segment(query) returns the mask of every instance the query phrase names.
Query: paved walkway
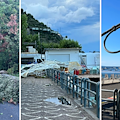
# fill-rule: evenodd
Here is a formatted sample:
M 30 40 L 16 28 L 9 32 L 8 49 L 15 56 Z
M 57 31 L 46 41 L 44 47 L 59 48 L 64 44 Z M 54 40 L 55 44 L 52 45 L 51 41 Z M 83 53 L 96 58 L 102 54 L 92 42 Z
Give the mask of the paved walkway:
M 74 102 L 69 98 L 68 98 L 66 93 L 53 82 L 49 79 L 43 79 L 31 77 L 26 77 L 28 78 L 22 78 L 21 83 L 21 103 L 21 110 L 22 108 L 21 115 L 21 120 L 95 120 L 83 109 Z M 51 98 L 55 98 L 62 97 L 60 96 L 66 97 L 67 100 L 70 100 L 72 105 L 58 104 L 52 103 L 54 102 L 45 101 L 46 99 Z

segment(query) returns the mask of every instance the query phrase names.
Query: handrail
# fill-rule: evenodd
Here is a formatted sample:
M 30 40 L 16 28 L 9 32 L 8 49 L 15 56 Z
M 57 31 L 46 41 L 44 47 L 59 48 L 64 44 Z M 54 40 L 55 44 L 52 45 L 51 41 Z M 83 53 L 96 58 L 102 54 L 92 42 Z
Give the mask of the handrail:
M 117 110 L 118 108 L 117 114 L 118 120 L 120 120 L 120 90 L 119 88 L 118 92 L 117 105 Z
M 119 111 L 120 113 L 119 109 L 120 105 L 120 101 L 117 100 L 119 100 L 118 97 L 119 99 L 120 90 L 116 89 L 112 90 L 106 89 L 101 89 L 102 92 L 112 92 L 113 94 L 113 99 L 103 98 L 100 100 L 105 100 L 106 102 L 104 103 L 106 103 L 104 106 L 103 104 L 104 108 L 104 110 L 108 110 L 113 112 L 113 120 L 115 120 L 116 116 L 118 119 L 119 120 L 120 120 L 119 117 L 120 119 Z M 110 104 L 113 103 L 112 107 L 114 108 L 111 108 L 105 107 L 105 105 L 108 104 Z M 102 108 L 103 111 L 103 107 Z M 116 99 L 116 97 L 117 97 L 117 98 Z M 109 103 L 107 103 L 107 102 L 108 102 Z
M 99 112 L 100 106 L 100 82 L 94 82 L 87 78 L 78 78 L 77 75 L 72 75 L 68 73 L 65 73 L 65 72 L 54 69 L 47 69 L 47 76 L 52 79 L 52 81 L 56 82 L 58 86 L 59 84 L 63 90 L 64 88 L 67 92 L 67 93 L 71 94 L 73 98 L 80 98 L 80 102 L 82 106 L 83 104 L 85 108 L 86 106 L 91 107 L 90 104 L 91 103 L 95 105 L 96 105 L 96 107 L 97 111 L 96 109 L 97 114 L 96 112 L 98 119 L 100 114 Z M 93 84 L 95 85 L 95 91 L 91 90 L 91 89 L 90 85 Z M 95 96 L 95 101 L 92 101 L 90 98 L 91 95 Z

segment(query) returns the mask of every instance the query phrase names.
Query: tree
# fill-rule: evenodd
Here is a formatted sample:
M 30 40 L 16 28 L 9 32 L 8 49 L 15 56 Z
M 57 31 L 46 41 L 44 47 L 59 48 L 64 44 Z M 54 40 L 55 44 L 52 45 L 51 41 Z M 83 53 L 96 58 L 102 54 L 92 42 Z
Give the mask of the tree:
M 76 41 L 69 39 L 70 40 L 63 39 L 65 40 L 61 40 L 60 43 L 60 48 L 80 48 L 81 50 L 82 46 L 80 45 L 78 45 L 80 44 Z
M 18 29 L 19 7 L 18 0 L 2 0 L 0 4 L 0 22 L 1 20 L 0 25 L 1 29 L 0 30 L 0 59 L 1 63 L 0 65 L 0 69 L 4 69 L 7 70 L 9 68 L 14 66 L 14 64 L 17 64 L 18 65 L 19 43 L 19 36 Z
M 26 47 L 25 49 L 24 41 L 25 43 L 27 39 L 27 26 L 28 28 L 27 18 L 26 14 L 22 14 L 21 17 L 21 26 L 22 24 L 21 29 L 21 44 L 22 48 L 21 46 L 23 52 L 24 50 L 25 52 Z
M 44 48 L 80 48 L 80 52 L 82 47 L 81 48 L 81 44 L 80 46 L 77 41 L 72 40 L 68 39 L 70 40 L 61 40 L 60 43 L 55 43 L 53 42 L 49 43 L 43 42 L 40 46 L 40 42 L 37 43 L 38 45 L 37 49 L 40 54 L 41 52 L 41 45 L 42 47 L 42 53 L 44 53 Z
M 19 13 L 19 0 L 1 0 L 0 3 L 0 70 L 2 69 L 10 71 L 10 68 L 13 72 L 18 72 L 18 61 L 19 55 L 18 57 L 19 51 L 19 33 L 18 29 Z M 3 99 L 3 97 L 6 101 L 10 101 L 11 99 L 15 102 L 18 102 L 19 100 L 19 80 L 17 80 L 17 77 L 14 81 L 13 79 L 15 78 L 10 79 L 9 77 L 0 76 L 0 103 Z

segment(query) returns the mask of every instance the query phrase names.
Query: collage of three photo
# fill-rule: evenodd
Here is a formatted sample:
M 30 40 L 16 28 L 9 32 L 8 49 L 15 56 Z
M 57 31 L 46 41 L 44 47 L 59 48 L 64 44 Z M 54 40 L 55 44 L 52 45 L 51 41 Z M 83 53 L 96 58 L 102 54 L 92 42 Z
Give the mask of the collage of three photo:
M 60 0 L 7 0 L 0 0 L 0 120 L 120 120 L 120 54 L 119 40 L 120 38 L 120 14 L 119 16 L 120 8 L 120 0 L 113 1 L 101 0 Z

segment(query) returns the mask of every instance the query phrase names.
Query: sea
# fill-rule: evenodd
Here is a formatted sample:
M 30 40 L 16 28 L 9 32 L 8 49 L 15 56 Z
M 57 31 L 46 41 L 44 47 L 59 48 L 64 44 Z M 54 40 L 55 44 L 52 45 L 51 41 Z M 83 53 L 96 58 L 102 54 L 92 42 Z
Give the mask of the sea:
M 119 79 L 120 73 L 120 67 L 116 66 L 102 66 L 102 73 L 101 71 L 102 75 L 102 78 L 105 78 L 105 74 L 108 74 L 108 78 L 110 78 L 112 73 L 113 74 L 115 75 L 113 76 L 117 76 Z

